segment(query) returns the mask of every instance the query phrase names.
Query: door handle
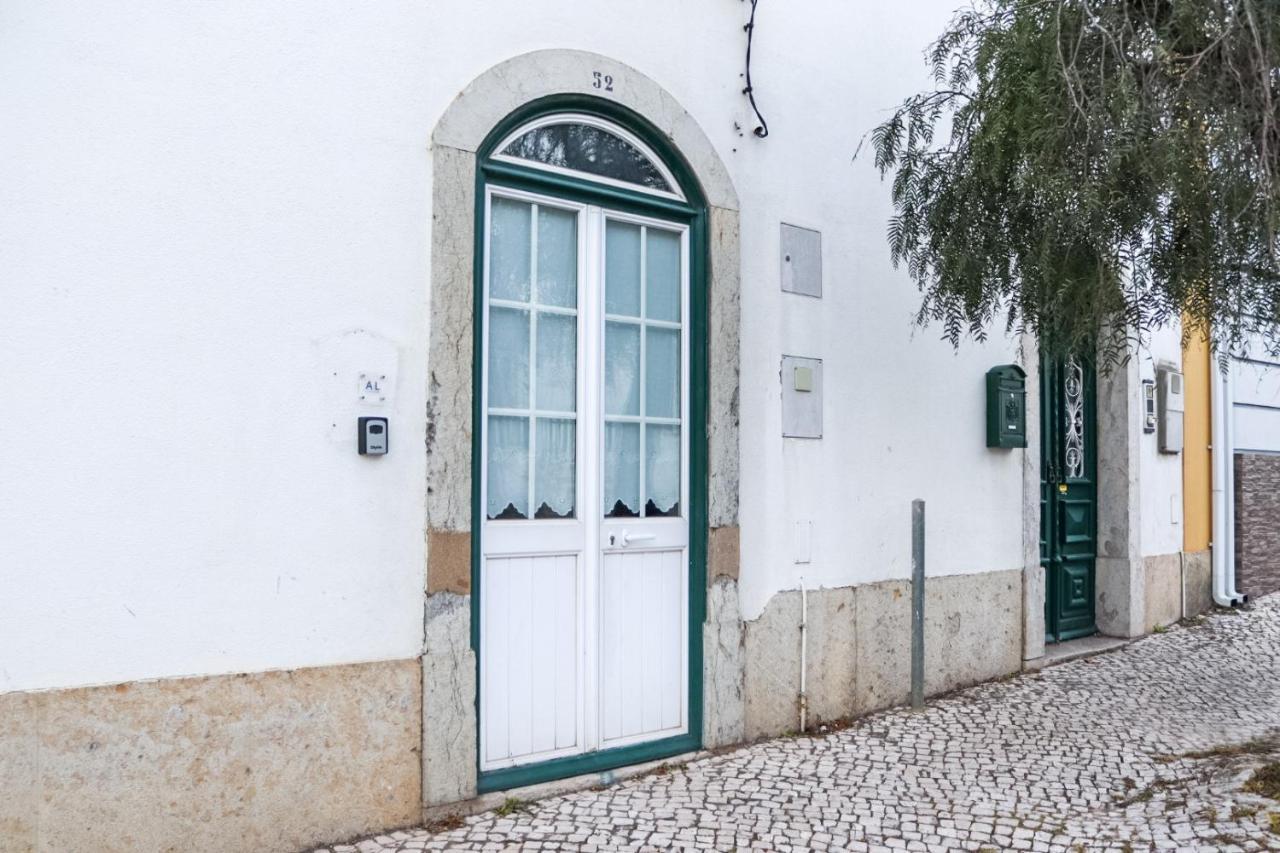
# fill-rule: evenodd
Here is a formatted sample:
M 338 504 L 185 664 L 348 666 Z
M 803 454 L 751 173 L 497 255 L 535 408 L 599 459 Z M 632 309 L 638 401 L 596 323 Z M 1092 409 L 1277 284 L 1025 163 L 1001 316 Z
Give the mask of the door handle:
M 624 531 L 621 536 L 623 547 L 627 546 L 634 542 L 644 541 L 648 541 L 656 539 L 656 534 L 634 534 Z

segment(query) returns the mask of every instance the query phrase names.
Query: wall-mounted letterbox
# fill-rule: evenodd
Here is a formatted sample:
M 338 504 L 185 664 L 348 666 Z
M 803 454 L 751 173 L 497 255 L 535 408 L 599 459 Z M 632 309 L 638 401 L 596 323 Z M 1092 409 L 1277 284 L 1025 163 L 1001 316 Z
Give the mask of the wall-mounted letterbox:
M 1027 448 L 1026 386 L 1024 369 L 1016 365 L 1000 365 L 989 370 L 986 375 L 987 403 L 987 446 L 991 448 Z

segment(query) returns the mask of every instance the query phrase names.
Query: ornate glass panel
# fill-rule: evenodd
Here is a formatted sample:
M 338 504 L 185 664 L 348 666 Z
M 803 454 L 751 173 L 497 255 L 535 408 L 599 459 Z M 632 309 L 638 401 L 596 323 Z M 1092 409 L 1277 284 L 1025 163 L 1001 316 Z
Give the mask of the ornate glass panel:
M 645 155 L 629 142 L 601 128 L 581 123 L 565 122 L 535 128 L 519 136 L 505 147 L 499 154 L 547 165 L 586 173 L 665 192 L 671 192 L 672 188 L 659 170 Z
M 1064 398 L 1065 428 L 1065 463 L 1067 478 L 1080 479 L 1085 476 L 1084 430 L 1084 371 L 1079 361 L 1073 356 L 1067 359 L 1065 365 Z

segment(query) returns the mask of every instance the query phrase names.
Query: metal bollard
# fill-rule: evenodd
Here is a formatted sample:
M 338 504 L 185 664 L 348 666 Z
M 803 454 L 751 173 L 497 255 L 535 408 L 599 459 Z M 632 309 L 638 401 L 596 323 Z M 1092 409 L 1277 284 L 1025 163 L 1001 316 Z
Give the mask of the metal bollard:
M 911 657 L 911 704 L 913 709 L 921 709 L 924 704 L 924 619 L 925 549 L 925 501 L 917 499 L 912 501 L 912 634 Z

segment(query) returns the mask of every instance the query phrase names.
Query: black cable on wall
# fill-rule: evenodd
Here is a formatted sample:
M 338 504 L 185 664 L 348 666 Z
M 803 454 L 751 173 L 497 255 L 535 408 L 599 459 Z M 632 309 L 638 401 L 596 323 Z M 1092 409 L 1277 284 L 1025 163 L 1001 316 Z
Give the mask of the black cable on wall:
M 754 97 L 751 76 L 752 47 L 755 24 L 755 19 L 758 0 L 750 0 L 751 10 L 750 18 L 744 29 L 747 34 L 746 65 L 745 70 L 745 87 L 742 92 L 747 95 L 751 106 L 760 124 L 753 131 L 755 136 L 762 139 L 769 135 L 768 125 L 757 105 Z

